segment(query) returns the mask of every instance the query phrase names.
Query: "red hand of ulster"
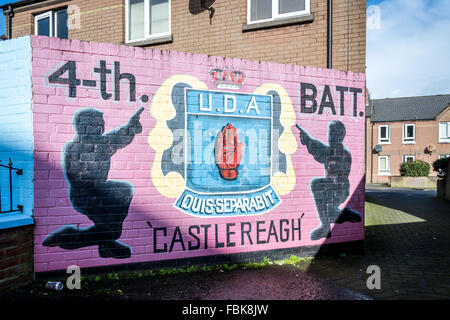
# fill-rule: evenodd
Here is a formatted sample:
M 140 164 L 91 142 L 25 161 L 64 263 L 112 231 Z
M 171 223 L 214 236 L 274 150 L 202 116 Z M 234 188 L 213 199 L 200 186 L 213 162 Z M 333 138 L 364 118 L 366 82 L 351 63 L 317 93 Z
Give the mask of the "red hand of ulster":
M 218 168 L 221 177 L 226 180 L 232 180 L 236 179 L 238 175 L 238 171 L 237 169 L 240 164 L 242 157 L 244 147 L 244 143 L 238 143 L 238 138 L 237 129 L 233 127 L 233 125 L 229 123 L 222 130 L 217 136 L 215 142 L 215 161 Z

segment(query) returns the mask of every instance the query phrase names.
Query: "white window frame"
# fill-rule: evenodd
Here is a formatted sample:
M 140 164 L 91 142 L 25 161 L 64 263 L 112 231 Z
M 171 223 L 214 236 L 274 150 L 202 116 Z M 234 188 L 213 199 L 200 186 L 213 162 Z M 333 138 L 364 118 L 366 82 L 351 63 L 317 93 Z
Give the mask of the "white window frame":
M 438 159 L 446 158 L 450 158 L 450 154 L 440 154 Z
M 415 124 L 410 124 L 411 123 L 407 124 L 403 124 L 403 135 L 402 133 L 403 138 L 402 143 L 405 144 L 415 144 L 415 137 L 416 135 Z M 413 126 L 413 134 L 412 141 L 408 140 L 404 140 L 407 139 L 412 139 L 406 137 L 407 132 L 407 128 L 410 126 Z
M 403 160 L 402 158 L 403 163 L 406 163 L 407 161 L 406 157 L 407 158 L 412 158 L 412 161 L 415 161 L 415 156 L 413 155 L 403 155 Z
M 35 27 L 35 35 L 38 35 L 38 21 L 47 18 L 49 18 L 50 32 L 49 36 L 52 37 L 53 37 L 54 31 L 53 12 L 52 10 L 45 12 L 35 16 L 35 21 L 34 19 Z
M 439 143 L 450 143 L 450 122 L 439 122 L 438 132 L 439 138 Z M 447 126 L 446 131 L 447 131 L 446 134 L 447 135 L 446 137 L 442 137 L 441 134 L 441 125 L 443 124 Z
M 386 155 L 380 155 L 382 156 L 378 156 L 378 175 L 381 176 L 390 176 L 390 156 Z M 386 158 L 387 160 L 386 162 L 387 166 L 387 170 L 381 170 L 381 168 L 380 163 L 382 158 Z
M 58 13 L 62 11 L 67 11 L 67 9 L 62 9 L 58 10 L 52 11 L 54 16 L 54 29 L 55 37 L 59 37 L 58 30 L 57 25 L 58 27 Z
M 283 14 L 278 14 L 279 2 L 279 0 L 271 0 L 272 2 L 272 18 L 259 20 L 251 21 L 251 0 L 247 0 L 247 24 L 253 24 L 258 23 L 278 20 L 293 17 L 301 16 L 310 14 L 310 0 L 305 0 L 305 10 L 301 11 L 292 12 Z
M 57 27 L 58 23 L 58 17 L 57 13 L 61 12 L 62 11 L 67 11 L 67 9 L 61 9 L 57 10 L 50 10 L 35 16 L 35 35 L 38 35 L 38 21 L 47 18 L 51 19 L 50 20 L 50 37 L 59 37 L 58 32 L 57 33 L 58 29 Z
M 390 131 L 390 125 L 379 125 L 378 130 L 378 143 L 381 144 L 389 144 L 391 143 L 390 136 L 391 136 Z M 388 137 L 386 138 L 381 138 L 381 129 L 382 127 L 386 127 L 387 129 L 387 133 Z M 382 141 L 382 139 L 387 139 L 387 141 Z
M 129 10 L 130 0 L 125 0 L 125 43 L 129 43 L 159 38 L 171 35 L 171 1 L 173 0 L 168 0 L 169 14 L 169 28 L 168 32 L 159 33 L 155 34 L 149 34 L 150 24 L 150 15 L 149 17 L 150 0 L 144 0 L 144 28 L 145 26 L 144 38 L 138 39 L 129 39 L 129 24 L 130 20 L 129 15 Z

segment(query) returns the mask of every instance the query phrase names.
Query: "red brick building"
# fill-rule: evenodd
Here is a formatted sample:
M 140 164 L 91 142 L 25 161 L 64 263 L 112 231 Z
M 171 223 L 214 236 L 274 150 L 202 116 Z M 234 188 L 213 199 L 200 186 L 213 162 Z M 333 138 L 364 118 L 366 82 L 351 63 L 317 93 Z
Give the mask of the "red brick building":
M 436 95 L 430 96 L 371 100 L 366 111 L 367 121 L 366 143 L 367 147 L 366 154 L 366 183 L 388 183 L 390 176 L 400 176 L 400 165 L 404 162 L 411 160 L 421 160 L 429 163 L 431 167 L 430 176 L 436 176 L 437 172 L 432 171 L 432 163 L 440 157 L 450 157 L 450 95 Z
M 334 69 L 365 72 L 366 0 L 336 0 L 332 1 L 314 0 L 287 1 L 273 0 L 230 0 L 224 1 L 202 0 L 100 0 L 96 1 L 80 0 L 49 0 L 45 1 L 25 0 L 2 7 L 6 19 L 7 33 L 13 38 L 26 35 L 37 34 L 92 41 L 147 47 L 157 47 L 162 49 L 284 63 L 318 67 L 330 66 Z

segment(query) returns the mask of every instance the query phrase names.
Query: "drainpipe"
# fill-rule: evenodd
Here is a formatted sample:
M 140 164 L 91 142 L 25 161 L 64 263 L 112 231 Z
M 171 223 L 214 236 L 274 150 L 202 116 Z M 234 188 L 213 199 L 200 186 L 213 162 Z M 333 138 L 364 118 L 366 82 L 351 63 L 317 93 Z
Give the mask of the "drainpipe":
M 14 15 L 14 13 L 11 5 L 8 5 L 7 18 L 7 26 L 8 30 L 7 35 L 7 39 L 12 39 L 12 18 Z
M 328 0 L 327 3 L 327 12 L 328 10 L 327 17 L 327 68 L 330 69 L 332 68 L 332 0 Z
M 371 157 L 371 183 L 373 183 L 373 168 L 374 154 L 373 150 L 374 148 L 373 144 L 374 132 L 374 123 L 372 122 L 373 112 L 373 102 L 371 101 L 369 101 L 370 107 L 371 120 L 370 118 L 371 126 L 371 147 L 370 151 Z
M 373 140 L 374 125 L 371 120 L 371 147 L 370 151 L 371 157 L 371 176 L 370 180 L 372 184 L 373 182 L 373 160 L 374 162 Z

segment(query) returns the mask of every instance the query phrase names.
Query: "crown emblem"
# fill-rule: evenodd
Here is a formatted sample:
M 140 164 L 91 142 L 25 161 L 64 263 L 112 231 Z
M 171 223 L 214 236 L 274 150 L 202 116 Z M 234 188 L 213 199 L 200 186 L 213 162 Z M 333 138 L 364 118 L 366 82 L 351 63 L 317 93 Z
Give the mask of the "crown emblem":
M 246 74 L 244 71 L 236 69 L 228 69 L 224 67 L 212 67 L 209 72 L 209 74 L 214 84 L 214 87 L 218 89 L 241 89 L 246 79 Z

